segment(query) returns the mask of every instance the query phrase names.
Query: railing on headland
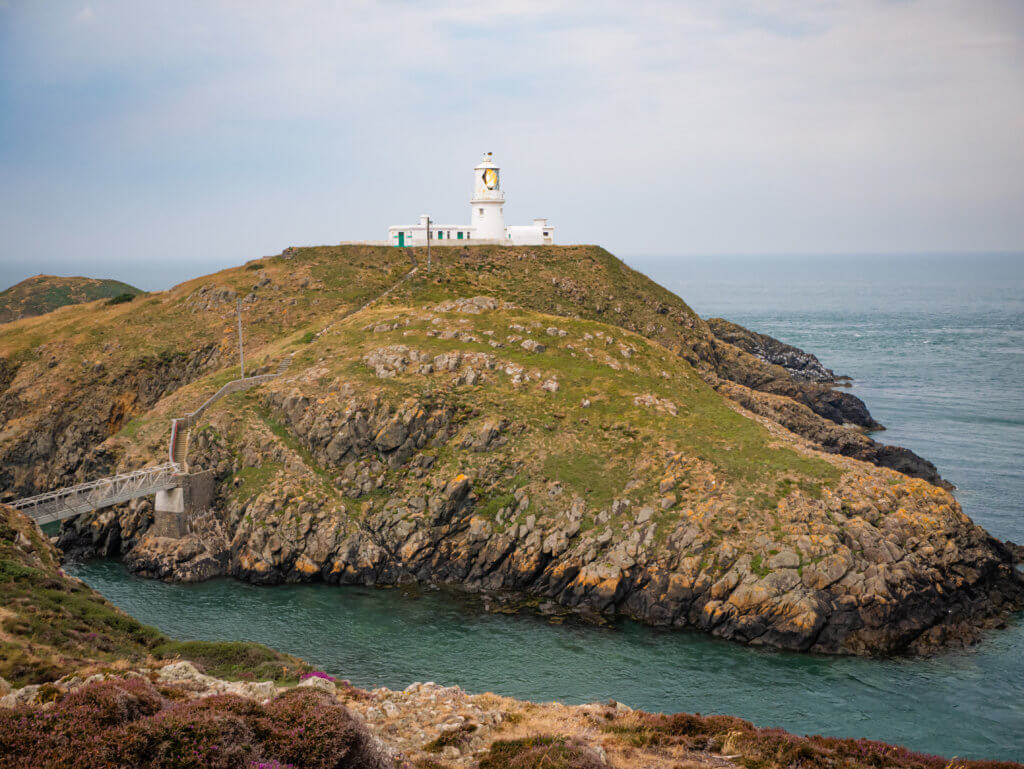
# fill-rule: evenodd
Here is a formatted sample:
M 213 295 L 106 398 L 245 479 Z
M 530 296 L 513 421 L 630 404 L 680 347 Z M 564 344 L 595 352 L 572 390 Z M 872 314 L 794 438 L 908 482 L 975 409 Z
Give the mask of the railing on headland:
M 283 359 L 274 373 L 249 377 L 228 382 L 209 398 L 195 411 L 183 417 L 172 420 L 168 462 L 158 465 L 72 486 L 17 500 L 9 504 L 30 516 L 40 525 L 53 522 L 178 487 L 181 483 L 180 476 L 187 472 L 187 453 L 190 429 L 210 405 L 229 394 L 241 391 L 270 380 L 284 372 L 291 363 L 291 355 Z
M 245 390 L 262 383 L 274 379 L 286 370 L 291 361 L 291 356 L 284 359 L 275 373 L 260 375 L 234 380 L 225 384 L 197 409 L 184 417 L 172 419 L 171 426 L 171 435 L 168 455 L 170 462 L 179 464 L 187 470 L 187 453 L 190 429 L 213 403 L 228 395 Z M 185 432 L 183 439 L 181 435 L 183 428 Z

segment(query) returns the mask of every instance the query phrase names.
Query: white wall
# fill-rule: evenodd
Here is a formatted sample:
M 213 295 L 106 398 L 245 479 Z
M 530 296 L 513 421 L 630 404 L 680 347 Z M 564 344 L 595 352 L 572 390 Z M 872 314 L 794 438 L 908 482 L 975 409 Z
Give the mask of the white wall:
M 544 220 L 535 220 L 534 225 L 514 225 L 506 228 L 508 239 L 512 245 L 549 245 L 553 243 L 553 227 L 546 224 Z

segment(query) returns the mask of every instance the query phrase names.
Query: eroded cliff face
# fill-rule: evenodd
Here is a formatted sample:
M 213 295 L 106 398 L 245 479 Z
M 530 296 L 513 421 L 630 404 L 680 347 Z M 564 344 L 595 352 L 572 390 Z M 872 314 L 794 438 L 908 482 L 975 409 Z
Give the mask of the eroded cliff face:
M 215 469 L 221 481 L 221 500 L 183 541 L 144 534 L 144 507 L 67 528 L 64 545 L 120 540 L 130 567 L 147 576 L 194 580 L 225 573 L 259 583 L 305 580 L 372 585 L 419 582 L 487 592 L 500 601 L 598 617 L 628 615 L 652 624 L 696 628 L 745 643 L 836 653 L 922 652 L 970 642 L 1024 604 L 1024 587 L 1006 548 L 969 520 L 948 491 L 923 480 L 819 450 L 775 421 L 740 408 L 717 393 L 683 358 L 643 337 L 599 322 L 539 314 L 491 296 L 433 304 L 384 304 L 337 323 L 316 341 L 299 347 L 290 373 L 258 390 L 233 396 L 209 412 L 209 424 L 193 437 L 192 466 Z M 159 405 L 151 425 L 129 441 L 133 450 L 160 448 L 159 414 L 180 409 L 180 392 Z M 129 457 L 128 441 L 112 439 L 103 448 Z

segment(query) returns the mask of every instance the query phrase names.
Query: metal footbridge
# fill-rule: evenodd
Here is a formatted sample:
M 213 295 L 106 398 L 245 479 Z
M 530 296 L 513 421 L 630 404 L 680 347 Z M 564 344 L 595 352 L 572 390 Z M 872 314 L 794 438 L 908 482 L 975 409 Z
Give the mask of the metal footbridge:
M 168 461 L 162 464 L 83 483 L 10 502 L 10 506 L 27 514 L 39 525 L 55 522 L 89 512 L 179 487 L 183 476 L 188 471 L 187 454 L 191 429 L 207 409 L 218 400 L 232 393 L 239 392 L 273 379 L 285 372 L 293 359 L 289 356 L 283 359 L 274 373 L 242 378 L 226 383 L 194 412 L 172 420 Z
M 53 522 L 128 501 L 132 499 L 177 487 L 180 482 L 177 476 L 181 473 L 181 467 L 173 462 L 96 480 L 18 500 L 9 504 L 30 516 L 40 525 Z

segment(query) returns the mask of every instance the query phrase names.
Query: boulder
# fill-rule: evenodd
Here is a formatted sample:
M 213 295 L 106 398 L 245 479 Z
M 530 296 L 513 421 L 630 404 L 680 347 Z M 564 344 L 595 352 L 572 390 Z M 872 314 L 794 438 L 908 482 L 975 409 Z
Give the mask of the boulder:
M 336 693 L 336 686 L 334 682 L 325 678 L 317 676 L 311 676 L 299 682 L 298 687 L 303 688 L 309 688 L 324 692 L 333 695 Z

